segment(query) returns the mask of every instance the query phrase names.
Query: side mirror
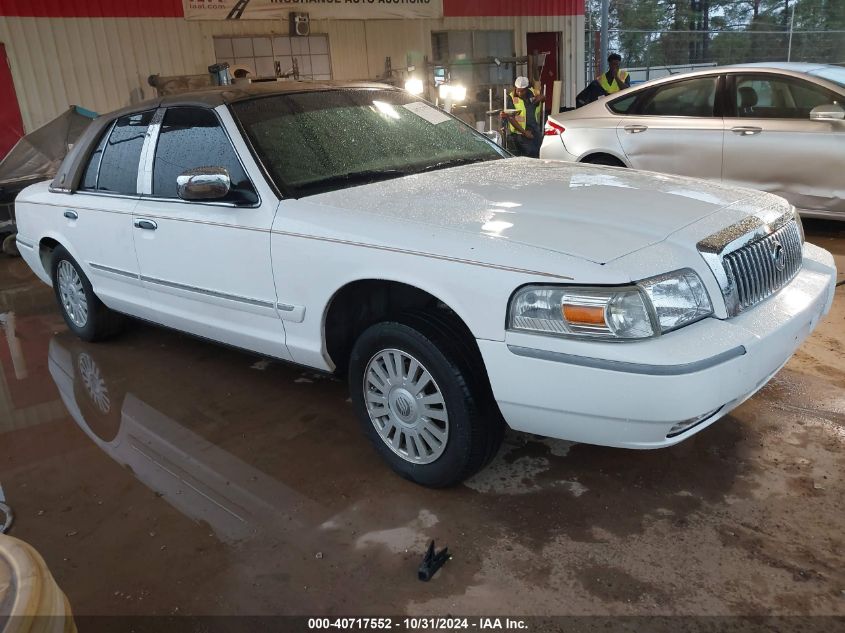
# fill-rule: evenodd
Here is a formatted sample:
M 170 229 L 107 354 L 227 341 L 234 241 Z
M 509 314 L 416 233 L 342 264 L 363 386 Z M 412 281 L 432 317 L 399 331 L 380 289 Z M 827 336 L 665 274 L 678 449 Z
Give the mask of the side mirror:
M 841 106 L 837 104 L 825 104 L 813 108 L 810 113 L 810 120 L 819 121 L 826 121 L 841 120 L 845 119 L 845 109 Z
M 186 171 L 177 177 L 177 191 L 179 198 L 188 201 L 219 200 L 226 197 L 231 189 L 231 180 L 227 169 L 220 167 L 201 167 Z

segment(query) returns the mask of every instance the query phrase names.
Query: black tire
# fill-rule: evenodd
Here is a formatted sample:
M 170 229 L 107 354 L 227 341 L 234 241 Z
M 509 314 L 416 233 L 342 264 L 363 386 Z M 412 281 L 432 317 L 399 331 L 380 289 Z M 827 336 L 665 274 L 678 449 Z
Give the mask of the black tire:
M 456 485 L 476 473 L 496 455 L 504 436 L 505 424 L 494 400 L 480 355 L 468 339 L 469 333 L 460 331 L 449 317 L 435 312 L 405 314 L 397 320 L 378 323 L 364 331 L 353 346 L 349 367 L 349 383 L 352 402 L 364 431 L 382 458 L 401 476 L 418 484 L 434 488 L 441 488 Z M 366 403 L 364 380 L 367 366 L 374 356 L 385 349 L 396 349 L 411 355 L 421 363 L 439 386 L 449 418 L 449 433 L 443 453 L 433 462 L 426 464 L 415 464 L 397 455 L 381 437 L 370 417 Z
M 102 340 L 113 336 L 122 330 L 125 322 L 125 317 L 111 310 L 104 305 L 95 294 L 90 282 L 78 264 L 63 247 L 57 246 L 53 252 L 51 267 L 51 275 L 55 295 L 62 315 L 69 329 L 80 338 L 90 342 Z M 87 317 L 84 323 L 80 325 L 74 322 L 62 300 L 58 278 L 58 270 L 62 262 L 67 262 L 75 271 L 81 283 L 82 289 L 88 310 Z
M 615 157 L 607 155 L 597 155 L 593 156 L 589 156 L 582 160 L 583 163 L 598 165 L 620 167 L 626 167 L 624 163 Z

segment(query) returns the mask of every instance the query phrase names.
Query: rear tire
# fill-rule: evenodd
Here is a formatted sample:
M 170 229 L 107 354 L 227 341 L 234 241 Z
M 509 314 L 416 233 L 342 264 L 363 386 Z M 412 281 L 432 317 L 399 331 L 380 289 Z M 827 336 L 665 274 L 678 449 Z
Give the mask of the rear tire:
M 61 313 L 70 330 L 80 338 L 90 342 L 101 340 L 113 336 L 122 330 L 125 322 L 125 317 L 107 308 L 95 294 L 90 282 L 78 264 L 63 247 L 57 246 L 52 253 L 51 274 L 54 290 Z
M 364 431 L 382 458 L 402 477 L 427 487 L 440 488 L 455 485 L 473 475 L 491 460 L 501 446 L 505 425 L 493 398 L 480 356 L 466 340 L 466 334 L 457 330 L 449 319 L 434 312 L 408 314 L 397 320 L 375 324 L 363 332 L 354 345 L 350 359 L 349 380 L 351 398 Z

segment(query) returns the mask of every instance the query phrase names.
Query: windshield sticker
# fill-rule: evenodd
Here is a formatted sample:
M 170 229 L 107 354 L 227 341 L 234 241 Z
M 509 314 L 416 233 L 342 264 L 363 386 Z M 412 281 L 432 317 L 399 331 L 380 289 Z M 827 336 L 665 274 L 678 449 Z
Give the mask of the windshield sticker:
M 440 124 L 450 120 L 450 117 L 446 113 L 423 102 L 416 102 L 404 105 L 403 107 L 423 119 L 434 125 Z

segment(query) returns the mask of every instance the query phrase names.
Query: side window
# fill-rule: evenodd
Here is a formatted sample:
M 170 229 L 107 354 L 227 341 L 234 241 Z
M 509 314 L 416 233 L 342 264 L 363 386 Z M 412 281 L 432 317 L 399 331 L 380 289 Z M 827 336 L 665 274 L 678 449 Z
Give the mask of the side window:
M 717 77 L 711 76 L 700 78 L 678 81 L 656 88 L 650 100 L 645 103 L 641 109 L 641 113 L 645 115 L 666 116 L 707 117 L 713 117 L 716 93 Z
M 110 132 L 106 132 L 99 145 L 90 158 L 83 177 L 82 189 L 128 195 L 137 195 L 137 179 L 141 152 L 149 124 L 155 111 L 149 111 L 126 116 L 117 120 Z
M 738 76 L 736 80 L 736 98 L 737 116 L 748 118 L 808 119 L 811 110 L 818 105 L 832 104 L 837 101 L 837 97 L 825 89 L 805 81 L 765 75 L 756 76 Z
M 163 120 L 156 150 L 153 171 L 153 196 L 177 199 L 177 177 L 186 171 L 202 167 L 222 167 L 228 170 L 231 180 L 231 192 L 221 201 L 252 204 L 258 201 L 257 195 L 238 159 L 237 154 L 214 112 L 208 109 L 188 107 L 168 108 Z
M 607 104 L 611 111 L 617 114 L 628 114 L 633 112 L 632 107 L 637 99 L 641 95 L 639 94 L 630 95 L 613 101 Z
M 97 181 L 103 153 L 106 143 L 112 128 L 110 125 L 103 133 L 100 141 L 90 158 L 84 174 L 80 188 L 94 191 L 97 187 Z

